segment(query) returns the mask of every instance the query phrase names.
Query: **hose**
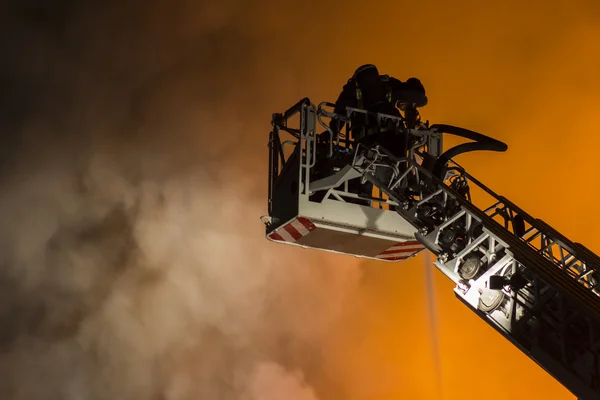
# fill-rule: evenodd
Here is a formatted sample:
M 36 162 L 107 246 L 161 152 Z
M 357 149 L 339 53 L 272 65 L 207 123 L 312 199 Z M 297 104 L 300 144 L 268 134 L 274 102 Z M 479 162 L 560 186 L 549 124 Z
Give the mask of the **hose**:
M 473 151 L 478 151 L 482 150 L 486 151 L 505 152 L 508 148 L 507 144 L 482 134 L 466 129 L 450 125 L 442 124 L 435 124 L 430 127 L 430 130 L 462 137 L 475 141 L 471 143 L 461 144 L 449 149 L 439 156 L 433 167 L 432 173 L 438 178 L 443 179 L 444 168 L 450 160 L 460 154 Z

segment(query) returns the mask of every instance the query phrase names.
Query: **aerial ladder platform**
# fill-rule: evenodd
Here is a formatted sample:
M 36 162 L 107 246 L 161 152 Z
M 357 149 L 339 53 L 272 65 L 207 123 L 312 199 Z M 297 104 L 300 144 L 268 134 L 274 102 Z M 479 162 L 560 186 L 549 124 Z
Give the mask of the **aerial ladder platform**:
M 600 399 L 600 257 L 581 244 L 570 240 L 542 220 L 532 216 L 504 197 L 496 193 L 465 171 L 454 159 L 457 155 L 471 151 L 507 151 L 506 144 L 476 132 L 449 125 L 422 123 L 417 111 L 409 108 L 399 116 L 373 114 L 361 109 L 347 108 L 343 115 L 334 114 L 330 103 L 314 104 L 306 97 L 283 113 L 273 114 L 269 146 L 268 216 L 261 217 L 266 226 L 266 237 L 271 241 L 387 262 L 402 262 L 428 250 L 436 255 L 435 267 L 456 284 L 454 291 L 457 298 L 580 399 Z M 353 138 L 357 119 L 379 124 L 393 124 L 399 137 L 403 138 L 406 152 L 399 155 L 375 142 L 366 144 Z M 471 141 L 443 151 L 443 135 L 455 135 Z M 345 123 L 345 129 L 339 131 L 331 128 L 332 121 Z

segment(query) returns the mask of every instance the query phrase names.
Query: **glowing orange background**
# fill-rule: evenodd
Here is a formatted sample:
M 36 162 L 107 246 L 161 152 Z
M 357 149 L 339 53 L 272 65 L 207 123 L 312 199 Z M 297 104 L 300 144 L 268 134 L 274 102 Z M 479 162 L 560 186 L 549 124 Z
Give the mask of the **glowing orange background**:
M 282 111 L 305 95 L 316 101 L 333 101 L 354 68 L 363 63 L 376 63 L 382 72 L 404 79 L 417 75 L 428 89 L 429 104 L 422 112 L 426 120 L 468 127 L 507 142 L 510 150 L 504 154 L 483 153 L 463 156 L 459 160 L 470 172 L 532 214 L 545 220 L 570 238 L 582 242 L 598 253 L 599 217 L 594 208 L 600 188 L 596 178 L 600 104 L 597 43 L 600 39 L 598 6 L 592 1 L 521 2 L 515 0 L 498 2 L 453 1 L 381 2 L 349 1 L 335 5 L 307 2 L 285 10 L 274 8 L 261 15 L 265 47 L 260 52 L 269 77 L 258 95 L 265 128 L 252 134 L 266 141 L 270 113 Z M 332 377 L 343 380 L 348 392 L 333 394 L 324 398 L 365 399 L 392 399 L 539 398 L 570 399 L 574 396 L 454 298 L 452 283 L 436 271 L 435 280 L 444 393 L 438 391 L 428 316 L 424 261 L 422 257 L 400 265 L 367 263 L 363 311 L 341 328 L 327 348 L 324 370 Z M 274 26 L 286 32 L 285 37 L 269 36 Z
M 426 85 L 430 102 L 421 112 L 426 120 L 467 127 L 507 142 L 509 152 L 467 154 L 457 160 L 479 179 L 571 238 L 600 253 L 600 217 L 597 211 L 600 117 L 600 2 L 592 0 L 414 1 L 316 0 L 126 0 L 114 2 L 63 2 L 39 8 L 41 3 L 2 8 L 4 100 L 0 113 L 0 222 L 0 398 L 33 400 L 60 397 L 139 399 L 153 398 L 192 399 L 273 400 L 515 399 L 571 399 L 569 392 L 455 298 L 452 283 L 434 270 L 434 293 L 428 293 L 425 256 L 400 264 L 360 262 L 352 258 L 267 242 L 259 216 L 266 213 L 267 143 L 271 117 L 308 95 L 314 102 L 334 101 L 345 81 L 361 63 L 376 63 L 382 71 L 403 80 L 415 75 Z M 430 303 L 434 298 L 438 330 L 432 333 Z M 441 386 L 438 381 L 438 360 L 441 364 Z

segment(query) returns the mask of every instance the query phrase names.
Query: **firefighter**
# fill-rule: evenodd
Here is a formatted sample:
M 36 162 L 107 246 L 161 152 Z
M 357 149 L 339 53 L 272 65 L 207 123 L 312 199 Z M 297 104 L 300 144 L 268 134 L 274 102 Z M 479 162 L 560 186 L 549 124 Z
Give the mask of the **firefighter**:
M 412 110 L 426 105 L 428 100 L 423 86 L 419 79 L 413 77 L 404 82 L 388 75 L 381 75 L 375 65 L 366 64 L 359 67 L 344 86 L 335 104 L 334 112 L 339 115 L 345 115 L 347 107 L 362 109 L 372 113 L 378 113 L 400 117 L 400 112 L 397 106 L 404 110 Z M 350 118 L 350 129 L 351 135 L 356 142 L 370 145 L 376 142 L 398 157 L 403 157 L 407 154 L 406 138 L 397 131 L 393 120 L 378 126 L 371 114 L 371 118 L 363 113 L 357 113 Z M 368 183 L 361 185 L 357 182 L 350 182 L 351 190 L 357 192 L 362 196 L 371 197 L 372 185 Z M 335 135 L 343 128 L 344 122 L 335 119 L 329 124 Z M 376 176 L 382 180 L 387 181 L 391 176 L 391 170 L 380 168 Z
M 411 78 L 404 82 L 388 75 L 380 75 L 376 65 L 366 64 L 359 67 L 344 86 L 335 104 L 334 113 L 344 115 L 347 107 L 362 109 L 372 113 L 378 113 L 396 116 L 401 116 L 397 106 L 402 107 L 411 106 L 416 108 L 425 106 L 427 102 L 425 90 L 419 79 Z M 367 136 L 388 131 L 394 130 L 393 124 L 379 126 L 365 119 L 365 114 L 356 114 L 351 119 L 351 130 L 354 140 L 364 141 Z M 331 126 L 335 133 L 342 129 L 344 123 L 333 119 Z M 399 153 L 403 153 L 402 149 L 388 149 L 391 151 L 398 150 Z

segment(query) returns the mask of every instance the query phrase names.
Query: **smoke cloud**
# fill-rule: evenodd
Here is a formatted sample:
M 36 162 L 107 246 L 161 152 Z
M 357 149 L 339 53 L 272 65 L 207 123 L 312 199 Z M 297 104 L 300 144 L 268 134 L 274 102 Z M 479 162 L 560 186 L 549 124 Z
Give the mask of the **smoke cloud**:
M 170 175 L 160 179 L 141 175 L 129 180 L 122 175 L 123 167 L 109 157 L 99 156 L 85 169 L 73 169 L 30 171 L 31 178 L 2 195 L 2 216 L 3 230 L 3 297 L 1 312 L 3 330 L 1 367 L 3 398 L 27 399 L 38 398 L 233 398 L 246 392 L 259 399 L 263 393 L 279 392 L 287 398 L 311 399 L 301 377 L 285 368 L 301 370 L 318 357 L 318 344 L 341 313 L 345 295 L 358 282 L 358 270 L 352 265 L 335 270 L 326 267 L 320 259 L 309 254 L 298 262 L 288 261 L 286 249 L 269 249 L 250 221 L 261 208 L 243 200 L 253 197 L 249 187 L 213 189 L 205 173 Z
M 2 164 L 0 190 L 0 398 L 8 400 L 61 399 L 183 399 L 317 400 L 318 373 L 322 347 L 334 326 L 349 314 L 361 274 L 357 263 L 337 256 L 292 249 L 267 243 L 259 216 L 265 212 L 264 172 L 252 162 L 263 155 L 252 155 L 244 130 L 248 125 L 233 99 L 246 100 L 247 80 L 237 63 L 252 64 L 246 39 L 230 25 L 242 8 L 226 1 L 215 4 L 181 1 L 159 4 L 132 1 L 89 4 L 67 1 L 51 6 L 31 1 L 8 6 L 3 18 L 5 63 L 2 74 L 7 90 L 2 109 Z

